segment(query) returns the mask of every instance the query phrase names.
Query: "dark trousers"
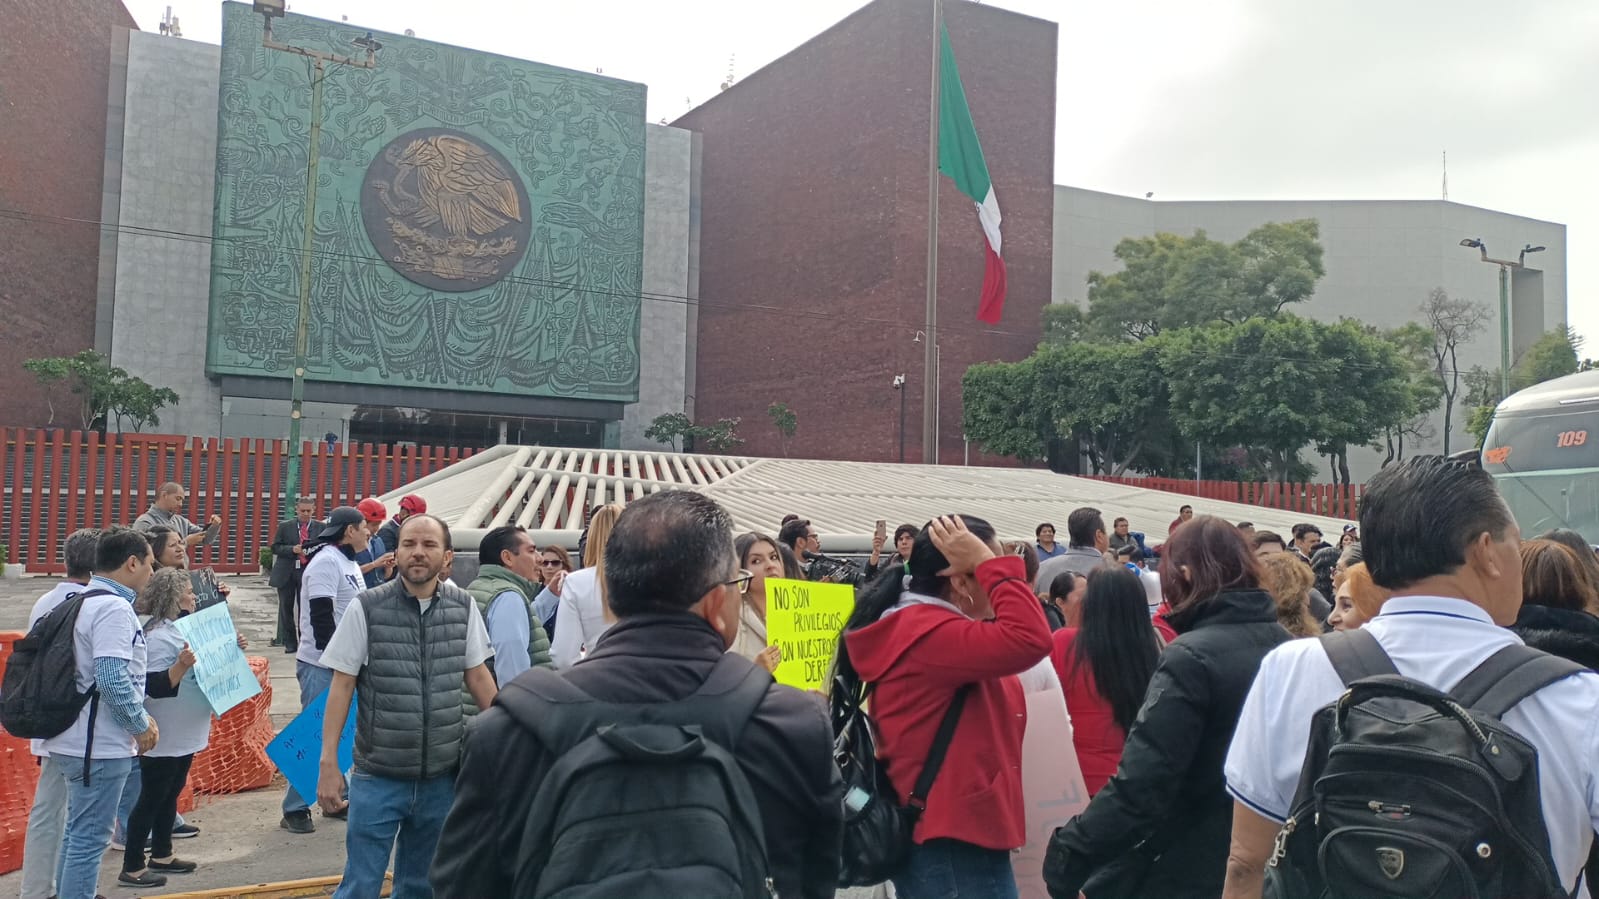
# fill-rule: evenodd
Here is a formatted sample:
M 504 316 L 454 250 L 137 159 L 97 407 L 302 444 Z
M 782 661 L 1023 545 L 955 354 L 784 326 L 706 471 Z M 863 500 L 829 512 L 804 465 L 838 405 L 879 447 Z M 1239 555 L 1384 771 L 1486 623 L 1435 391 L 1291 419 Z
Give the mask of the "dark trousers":
M 129 818 L 123 871 L 131 873 L 144 869 L 146 862 L 144 848 L 148 839 L 151 858 L 164 859 L 172 856 L 172 831 L 175 821 L 177 801 L 186 781 L 193 758 L 191 754 L 179 757 L 141 757 L 137 760 L 141 770 L 142 785 L 139 797 Z
M 278 596 L 277 641 L 289 652 L 296 652 L 298 644 L 298 617 L 297 600 L 300 582 L 300 573 L 296 572 L 290 584 L 277 589 Z

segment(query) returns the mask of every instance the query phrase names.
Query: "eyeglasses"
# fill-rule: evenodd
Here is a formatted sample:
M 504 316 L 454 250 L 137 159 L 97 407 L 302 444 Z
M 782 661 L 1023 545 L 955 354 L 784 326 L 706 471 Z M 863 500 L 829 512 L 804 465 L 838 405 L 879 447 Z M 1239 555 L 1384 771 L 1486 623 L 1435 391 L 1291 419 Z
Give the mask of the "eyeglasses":
M 754 576 L 751 571 L 740 569 L 734 579 L 724 582 L 723 586 L 735 586 L 741 594 L 747 590 Z
M 560 560 L 543 559 L 540 564 L 544 567 L 561 567 L 562 564 Z

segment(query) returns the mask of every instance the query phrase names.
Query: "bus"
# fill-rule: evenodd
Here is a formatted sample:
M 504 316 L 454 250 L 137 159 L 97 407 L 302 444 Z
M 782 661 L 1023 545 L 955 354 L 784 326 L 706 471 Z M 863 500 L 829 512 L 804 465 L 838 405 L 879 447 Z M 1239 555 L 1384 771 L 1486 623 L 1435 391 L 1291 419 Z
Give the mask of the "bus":
M 1483 445 L 1481 464 L 1495 479 L 1525 536 L 1534 536 L 1555 528 L 1569 528 L 1581 533 L 1589 544 L 1599 544 L 1599 369 L 1556 378 L 1514 393 L 1497 406 Z

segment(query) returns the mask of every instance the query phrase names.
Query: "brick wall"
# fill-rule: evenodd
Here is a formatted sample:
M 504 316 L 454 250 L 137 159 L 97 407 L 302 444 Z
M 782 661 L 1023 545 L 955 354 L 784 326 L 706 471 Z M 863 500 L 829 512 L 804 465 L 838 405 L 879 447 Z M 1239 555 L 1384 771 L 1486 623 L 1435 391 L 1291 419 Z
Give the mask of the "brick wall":
M 22 366 L 24 359 L 73 353 L 94 346 L 99 230 L 93 225 L 15 219 L 14 212 L 99 221 L 101 209 L 110 50 L 114 27 L 137 28 L 119 0 L 5 0 L 0 3 L 0 139 L 0 319 L 6 351 L 0 357 L 0 425 L 43 425 L 49 416 L 45 396 Z M 57 424 L 78 425 L 76 420 L 64 421 L 58 411 Z
M 930 56 L 934 47 L 928 4 L 914 0 L 877 0 L 676 122 L 703 135 L 701 258 L 696 410 L 701 421 L 740 416 L 749 454 L 776 455 L 781 447 L 765 410 L 772 401 L 788 402 L 800 420 L 791 455 L 860 460 L 893 460 L 898 452 L 898 397 L 889 385 L 895 373 L 906 373 L 906 460 L 921 461 L 922 345 L 912 339 L 924 323 Z M 1010 287 L 1004 320 L 996 329 L 975 321 L 983 265 L 982 238 L 972 205 L 944 178 L 940 190 L 939 271 L 942 347 L 941 462 L 961 461 L 960 379 L 969 363 L 1026 357 L 1036 345 L 1041 307 L 1050 300 L 1057 25 L 999 9 L 953 0 L 945 4 L 947 25 L 1003 214 Z

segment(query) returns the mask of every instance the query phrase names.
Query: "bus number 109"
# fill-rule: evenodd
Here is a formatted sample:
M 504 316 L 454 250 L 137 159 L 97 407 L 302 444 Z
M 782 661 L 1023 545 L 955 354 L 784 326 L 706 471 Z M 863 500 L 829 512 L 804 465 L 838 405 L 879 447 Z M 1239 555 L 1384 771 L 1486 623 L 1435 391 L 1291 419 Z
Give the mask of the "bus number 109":
M 1574 430 L 1561 432 L 1557 436 L 1557 448 L 1567 448 L 1585 445 L 1588 434 L 1587 430 Z

